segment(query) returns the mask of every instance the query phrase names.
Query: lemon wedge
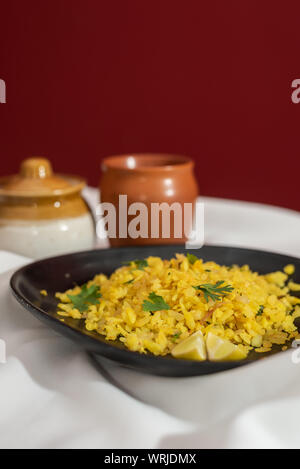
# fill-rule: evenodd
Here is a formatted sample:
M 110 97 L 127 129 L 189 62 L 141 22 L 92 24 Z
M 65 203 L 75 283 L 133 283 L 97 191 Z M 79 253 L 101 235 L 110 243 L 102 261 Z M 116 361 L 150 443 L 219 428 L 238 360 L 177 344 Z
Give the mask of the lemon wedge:
M 203 335 L 201 331 L 199 330 L 178 344 L 172 349 L 171 354 L 176 358 L 195 360 L 201 361 L 206 360 L 207 356 L 205 343 Z
M 230 341 L 221 338 L 213 333 L 209 332 L 206 339 L 206 343 L 208 354 L 209 360 L 214 361 L 233 361 L 245 359 L 248 353 L 242 350 L 236 345 L 232 344 Z

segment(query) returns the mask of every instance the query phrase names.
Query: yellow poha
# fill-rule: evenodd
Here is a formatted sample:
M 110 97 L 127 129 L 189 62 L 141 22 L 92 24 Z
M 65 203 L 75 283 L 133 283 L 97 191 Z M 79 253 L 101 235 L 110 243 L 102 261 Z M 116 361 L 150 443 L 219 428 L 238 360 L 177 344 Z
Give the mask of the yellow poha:
M 290 289 L 297 291 L 300 286 L 289 280 L 289 274 L 294 272 L 293 266 L 287 266 L 281 271 L 263 275 L 251 271 L 249 266 L 223 266 L 213 262 L 205 262 L 192 256 L 188 257 L 178 253 L 174 259 L 164 260 L 158 257 L 149 257 L 142 261 L 134 261 L 117 269 L 110 277 L 100 274 L 86 284 L 85 289 L 92 287 L 102 294 L 91 304 L 87 304 L 83 311 L 75 307 L 72 299 L 83 292 L 83 287 L 78 286 L 63 293 L 57 293 L 56 297 L 60 300 L 58 314 L 84 320 L 86 329 L 101 334 L 108 340 L 121 340 L 129 350 L 158 355 L 165 355 L 171 352 L 174 346 L 200 329 L 204 337 L 210 332 L 239 346 L 240 350 L 247 353 L 253 349 L 259 353 L 270 351 L 275 343 L 283 346 L 290 340 L 299 336 L 294 321 L 300 314 L 300 300 L 290 293 Z M 226 287 L 224 292 L 214 297 L 209 291 L 209 285 L 217 292 Z M 158 310 L 149 310 L 153 301 Z

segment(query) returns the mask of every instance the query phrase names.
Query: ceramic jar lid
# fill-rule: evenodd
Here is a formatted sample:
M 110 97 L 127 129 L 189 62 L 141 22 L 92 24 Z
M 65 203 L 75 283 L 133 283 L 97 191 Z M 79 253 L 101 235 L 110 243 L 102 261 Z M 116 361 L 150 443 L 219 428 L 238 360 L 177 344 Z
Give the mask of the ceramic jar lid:
M 0 196 L 23 197 L 41 197 L 62 196 L 81 191 L 85 185 L 85 181 L 81 178 L 73 176 L 58 175 L 53 172 L 50 161 L 44 158 L 33 157 L 33 158 L 25 159 L 22 163 L 20 169 L 19 174 L 6 177 L 0 179 Z

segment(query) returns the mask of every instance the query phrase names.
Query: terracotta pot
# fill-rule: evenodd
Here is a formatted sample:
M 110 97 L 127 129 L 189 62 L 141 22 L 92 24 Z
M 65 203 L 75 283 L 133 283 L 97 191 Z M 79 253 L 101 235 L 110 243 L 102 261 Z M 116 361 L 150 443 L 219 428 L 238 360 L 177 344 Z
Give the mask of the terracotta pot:
M 116 156 L 105 158 L 102 163 L 102 177 L 100 182 L 101 202 L 108 202 L 114 205 L 117 214 L 116 231 L 110 230 L 108 234 L 111 246 L 155 244 L 183 243 L 187 240 L 184 231 L 184 223 L 191 228 L 192 214 L 183 214 L 184 204 L 191 204 L 190 208 L 194 206 L 198 193 L 198 189 L 193 170 L 194 164 L 192 160 L 183 156 L 163 154 L 133 154 Z M 119 206 L 120 195 L 127 196 L 127 207 L 138 202 L 143 204 L 147 207 L 148 215 L 143 212 L 142 221 L 147 217 L 148 232 L 146 237 L 145 232 L 137 237 L 129 237 L 127 231 L 132 225 L 130 224 L 140 212 L 125 215 L 125 210 Z M 151 210 L 157 210 L 157 205 L 165 202 L 170 205 L 176 202 L 182 212 L 182 220 L 174 215 L 173 211 L 170 212 L 170 223 L 165 219 L 170 229 L 170 233 L 162 233 L 162 216 L 158 219 L 151 214 Z M 122 201 L 125 207 L 125 197 L 121 197 Z
M 0 248 L 18 253 L 31 258 L 38 258 L 63 253 L 93 248 L 95 237 L 94 221 L 88 206 L 81 196 L 81 192 L 85 185 L 85 181 L 75 176 L 65 176 L 53 174 L 50 162 L 43 158 L 30 158 L 23 161 L 19 174 L 1 178 L 0 183 Z

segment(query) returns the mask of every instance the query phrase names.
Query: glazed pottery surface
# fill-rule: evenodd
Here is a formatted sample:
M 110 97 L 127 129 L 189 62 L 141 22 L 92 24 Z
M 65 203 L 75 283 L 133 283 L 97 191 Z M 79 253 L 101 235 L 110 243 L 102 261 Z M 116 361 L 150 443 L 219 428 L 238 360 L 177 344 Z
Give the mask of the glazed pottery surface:
M 9 250 L 28 257 L 35 258 L 92 248 L 94 244 L 94 222 L 90 210 L 81 195 L 81 191 L 85 185 L 85 180 L 74 176 L 62 176 L 54 174 L 50 163 L 46 158 L 30 158 L 22 162 L 19 174 L 0 179 L 0 249 Z
M 166 203 L 170 206 L 175 203 L 180 204 L 182 212 L 185 204 L 191 204 L 192 209 L 198 194 L 198 188 L 193 171 L 194 165 L 192 160 L 183 156 L 163 154 L 133 154 L 109 157 L 104 159 L 102 163 L 102 177 L 100 182 L 101 202 L 108 202 L 114 205 L 117 215 L 116 238 L 109 233 L 110 244 L 114 246 L 129 245 L 162 244 L 182 243 L 186 241 L 183 216 L 180 229 L 182 236 L 176 237 L 175 222 L 172 211 L 170 213 L 170 237 L 164 237 L 161 228 L 154 226 L 155 221 L 151 217 L 151 204 L 159 204 Z M 144 237 L 132 238 L 125 235 L 126 229 L 137 212 L 128 214 L 124 220 L 125 209 L 121 210 L 119 204 L 119 195 L 126 196 L 127 209 L 131 204 L 142 203 L 147 207 L 148 229 L 148 235 Z M 185 219 L 186 225 L 191 227 L 192 221 L 192 213 L 190 213 L 190 220 Z M 157 237 L 151 237 L 152 232 L 158 232 Z

